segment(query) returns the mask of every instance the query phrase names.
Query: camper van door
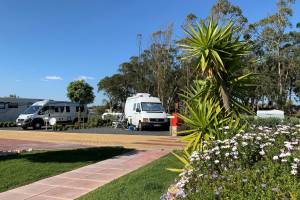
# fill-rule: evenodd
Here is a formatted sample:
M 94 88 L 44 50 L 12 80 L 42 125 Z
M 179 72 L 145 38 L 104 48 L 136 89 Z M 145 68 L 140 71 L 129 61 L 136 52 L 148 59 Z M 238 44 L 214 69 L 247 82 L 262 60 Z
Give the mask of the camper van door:
M 132 124 L 136 126 L 138 125 L 141 117 L 141 107 L 139 102 L 135 103 L 134 102 L 133 111 Z

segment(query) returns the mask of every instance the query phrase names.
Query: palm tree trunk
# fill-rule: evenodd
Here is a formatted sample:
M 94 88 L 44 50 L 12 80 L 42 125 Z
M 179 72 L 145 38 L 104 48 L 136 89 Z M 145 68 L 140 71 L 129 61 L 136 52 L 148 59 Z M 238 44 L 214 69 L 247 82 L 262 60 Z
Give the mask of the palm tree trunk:
M 231 111 L 231 100 L 230 93 L 224 82 L 223 83 L 222 81 L 220 90 L 222 99 L 223 105 L 227 111 Z

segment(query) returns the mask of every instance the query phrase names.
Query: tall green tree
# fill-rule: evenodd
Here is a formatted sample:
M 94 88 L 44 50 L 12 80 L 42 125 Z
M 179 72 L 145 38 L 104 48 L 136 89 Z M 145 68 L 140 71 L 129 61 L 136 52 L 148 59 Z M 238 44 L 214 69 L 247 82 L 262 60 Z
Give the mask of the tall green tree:
M 219 96 L 222 100 L 222 105 L 229 111 L 232 109 L 232 104 L 240 106 L 240 98 L 236 98 L 237 92 L 233 88 L 237 83 L 246 78 L 250 75 L 242 75 L 238 74 L 239 70 L 243 67 L 242 58 L 244 56 L 249 52 L 249 45 L 245 42 L 233 36 L 235 30 L 232 23 L 230 23 L 223 27 L 218 26 L 212 19 L 207 24 L 203 23 L 197 24 L 195 28 L 191 26 L 184 32 L 188 35 L 179 45 L 183 50 L 185 52 L 183 58 L 186 59 L 196 58 L 198 62 L 196 66 L 199 71 L 206 77 L 206 84 L 214 85 L 213 88 L 217 88 Z
M 287 98 L 289 83 L 289 76 L 293 70 L 294 66 L 294 60 L 295 56 L 291 52 L 293 47 L 292 42 L 293 39 L 288 31 L 292 26 L 290 19 L 293 14 L 292 5 L 296 2 L 293 0 L 277 0 L 277 9 L 275 13 L 254 23 L 249 25 L 249 37 L 253 42 L 255 46 L 256 52 L 259 62 L 259 67 L 252 70 L 256 70 L 263 76 L 262 80 L 263 80 L 262 84 L 258 92 L 263 91 L 261 98 L 267 97 L 270 100 L 276 102 L 279 108 L 283 108 Z
M 93 91 L 93 87 L 83 80 L 78 80 L 70 82 L 67 88 L 67 95 L 69 99 L 73 102 L 79 103 L 81 105 L 93 103 L 95 98 Z M 80 123 L 81 119 L 81 109 L 79 109 L 78 116 L 78 120 Z

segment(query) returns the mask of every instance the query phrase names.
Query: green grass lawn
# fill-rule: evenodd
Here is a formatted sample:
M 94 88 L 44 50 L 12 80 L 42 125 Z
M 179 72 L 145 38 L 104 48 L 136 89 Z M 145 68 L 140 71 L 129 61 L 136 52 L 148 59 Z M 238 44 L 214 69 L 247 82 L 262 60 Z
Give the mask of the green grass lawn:
M 149 200 L 160 199 L 160 196 L 166 191 L 169 186 L 174 180 L 178 174 L 173 172 L 167 171 L 165 169 L 169 167 L 176 168 L 181 166 L 179 162 L 173 155 L 169 154 L 169 155 L 155 161 L 150 164 L 135 171 L 101 187 L 90 193 L 78 199 L 81 200 L 101 199 L 110 200 Z
M 15 155 L 0 157 L 0 192 L 1 192 L 23 185 L 42 179 L 47 177 L 52 176 L 84 166 L 93 163 L 110 158 L 117 155 L 130 151 L 130 149 L 125 149 L 121 147 L 102 147 L 98 148 L 90 148 L 70 150 L 51 151 L 43 152 L 34 152 Z

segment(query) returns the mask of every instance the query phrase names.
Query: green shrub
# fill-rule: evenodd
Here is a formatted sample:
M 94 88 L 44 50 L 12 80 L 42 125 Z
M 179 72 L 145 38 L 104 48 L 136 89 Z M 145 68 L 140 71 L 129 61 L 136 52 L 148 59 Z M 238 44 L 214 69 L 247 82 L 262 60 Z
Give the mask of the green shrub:
M 286 124 L 293 125 L 300 124 L 300 119 L 295 117 L 288 117 L 284 119 L 284 123 Z
M 74 129 L 74 125 L 67 125 L 65 126 L 66 130 L 73 130 Z
M 80 129 L 80 125 L 77 121 L 74 125 L 74 129 Z
M 14 122 L 9 122 L 9 127 L 16 127 L 16 123 Z
M 189 157 L 190 169 L 183 171 L 173 185 L 171 185 L 167 193 L 161 199 L 165 200 L 176 199 L 189 199 L 187 200 L 198 199 L 300 199 L 300 151 L 298 147 L 300 143 L 300 124 L 294 126 L 280 125 L 274 128 L 264 127 L 258 127 L 248 132 L 241 134 L 237 134 L 233 137 L 224 141 L 218 140 L 206 145 L 206 151 L 200 152 L 195 152 Z
M 52 126 L 52 130 L 55 131 L 57 131 L 57 125 L 56 124 Z
M 9 124 L 9 122 L 4 122 L 4 126 L 2 127 L 9 127 L 10 122 Z
M 278 118 L 262 118 L 254 116 L 242 116 L 241 123 L 244 124 L 257 126 L 261 126 L 276 127 L 276 126 L 281 124 L 284 125 L 293 125 L 300 124 L 300 119 L 299 119 L 295 117 L 285 117 L 283 120 Z
M 0 128 L 4 127 L 4 122 L 0 122 Z
M 104 120 L 99 116 L 94 116 L 90 117 L 87 123 L 87 127 L 89 128 L 93 128 L 106 126 L 110 126 L 112 122 L 112 120 L 110 119 L 104 119 Z

